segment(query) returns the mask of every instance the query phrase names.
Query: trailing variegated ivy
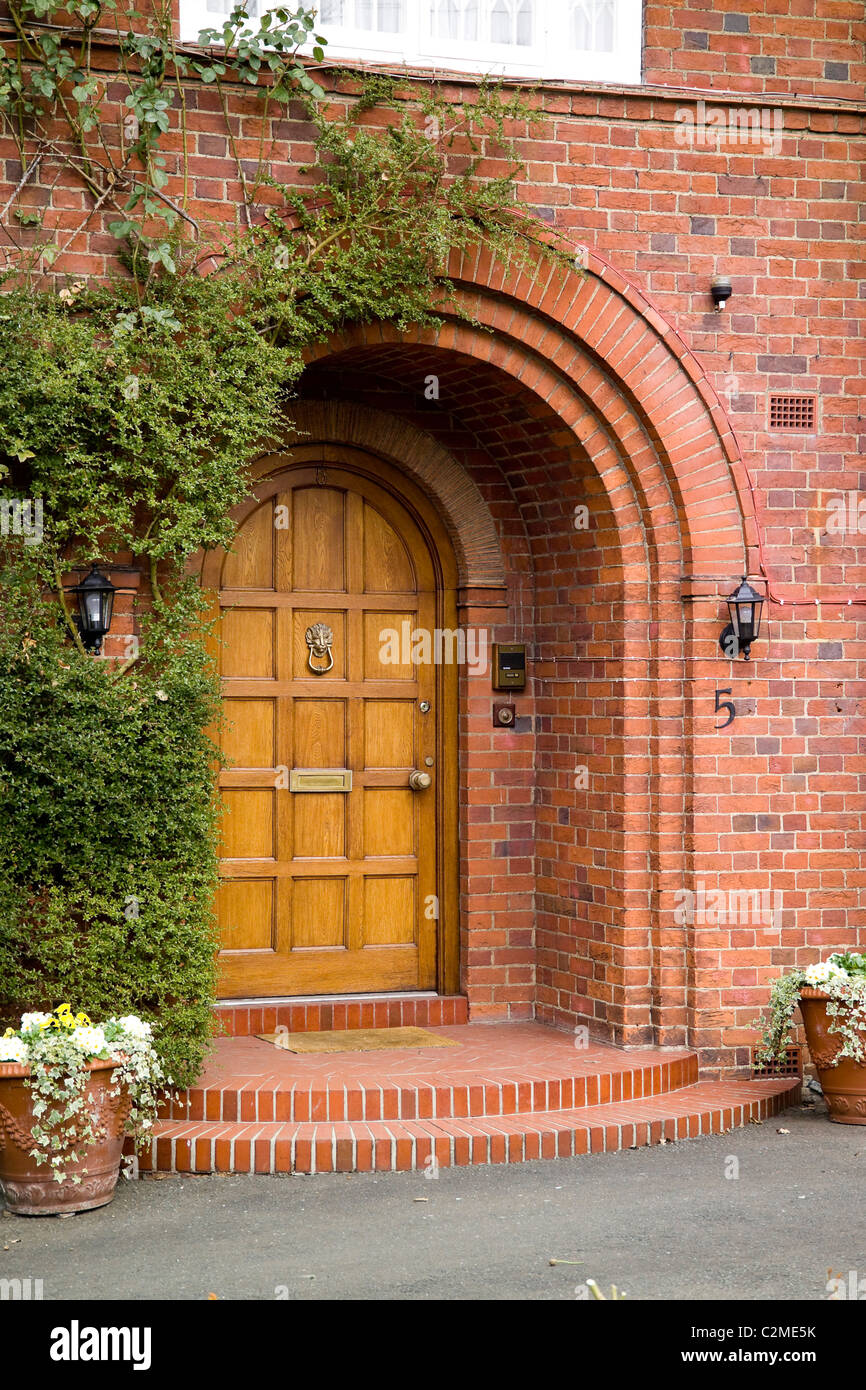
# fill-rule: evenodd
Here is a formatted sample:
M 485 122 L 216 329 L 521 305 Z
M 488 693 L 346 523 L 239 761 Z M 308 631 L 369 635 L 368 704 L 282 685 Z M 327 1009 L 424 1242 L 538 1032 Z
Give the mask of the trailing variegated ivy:
M 839 1035 L 841 1041 L 836 1060 L 848 1058 L 860 1063 L 866 1062 L 866 956 L 850 952 L 838 952 L 830 955 L 826 960 L 807 967 L 787 972 L 772 983 L 767 1014 L 762 1023 L 763 1031 L 757 1058 L 758 1063 L 768 1063 L 780 1059 L 793 1040 L 793 1017 L 804 985 L 819 989 L 827 995 L 827 1017 L 831 1020 L 830 1031 Z
M 152 1026 L 134 1015 L 108 1018 L 95 1026 L 83 1011 L 74 1014 L 66 1002 L 53 1011 L 33 1011 L 23 1015 L 17 1028 L 8 1028 L 0 1038 L 0 1063 L 12 1062 L 29 1069 L 25 1082 L 30 1091 L 32 1157 L 47 1167 L 58 1184 L 69 1178 L 73 1185 L 81 1185 L 82 1174 L 73 1170 L 86 1161 L 89 1149 L 99 1141 L 98 1125 L 88 1093 L 91 1079 L 90 1064 L 95 1061 L 112 1061 L 115 1066 L 105 1093 L 111 1102 L 124 1100 L 122 1133 L 142 1144 L 156 1117 L 160 1095 L 171 1081 L 165 1075 L 151 1036 Z

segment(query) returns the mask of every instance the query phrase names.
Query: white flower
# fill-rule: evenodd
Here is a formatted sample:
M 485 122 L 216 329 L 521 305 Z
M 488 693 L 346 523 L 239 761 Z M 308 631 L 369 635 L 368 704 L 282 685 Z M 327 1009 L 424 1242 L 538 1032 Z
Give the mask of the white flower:
M 41 1012 L 30 1012 L 22 1015 L 20 1027 L 22 1032 L 26 1032 L 40 1028 L 42 1024 L 48 1023 L 52 1017 L 51 1013 Z
M 134 1015 L 128 1015 L 115 1020 L 118 1026 L 131 1037 L 142 1039 L 150 1038 L 152 1031 L 151 1024 Z
M 0 1037 L 0 1062 L 14 1062 L 25 1065 L 29 1062 L 29 1050 L 26 1042 L 19 1038 L 14 1037 Z
M 825 961 L 813 964 L 806 968 L 805 975 L 806 983 L 811 986 L 819 986 L 835 980 L 847 978 L 847 972 L 830 959 Z
M 830 969 L 828 962 L 820 962 L 809 966 L 805 971 L 805 979 L 807 984 L 811 986 L 818 986 L 829 979 Z
M 68 1036 L 73 1045 L 90 1055 L 101 1053 L 107 1049 L 107 1043 L 102 1027 L 84 1026 L 78 1026 L 70 1031 Z
M 167 693 L 163 689 L 159 689 L 155 691 L 155 698 L 163 702 L 167 701 L 169 697 Z

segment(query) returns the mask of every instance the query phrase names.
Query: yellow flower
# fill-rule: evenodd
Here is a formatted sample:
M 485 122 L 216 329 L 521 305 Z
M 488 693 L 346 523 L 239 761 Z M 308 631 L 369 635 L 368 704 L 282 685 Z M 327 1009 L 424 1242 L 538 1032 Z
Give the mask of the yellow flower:
M 80 1012 L 76 1015 L 72 1014 L 69 1003 L 63 1003 L 56 1008 L 52 1016 L 45 1022 L 40 1024 L 40 1028 L 63 1028 L 68 1030 L 80 1026 L 92 1026 L 89 1018 L 84 1012 Z

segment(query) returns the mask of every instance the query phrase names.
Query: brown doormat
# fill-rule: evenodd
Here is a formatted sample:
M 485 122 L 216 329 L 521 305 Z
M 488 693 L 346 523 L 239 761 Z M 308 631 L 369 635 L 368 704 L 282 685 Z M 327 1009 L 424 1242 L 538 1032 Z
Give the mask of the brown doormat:
M 298 1032 L 276 1032 L 254 1036 L 283 1050 L 298 1053 L 325 1053 L 384 1050 L 398 1048 L 443 1047 L 460 1045 L 457 1041 L 419 1027 L 395 1027 L 391 1028 Z

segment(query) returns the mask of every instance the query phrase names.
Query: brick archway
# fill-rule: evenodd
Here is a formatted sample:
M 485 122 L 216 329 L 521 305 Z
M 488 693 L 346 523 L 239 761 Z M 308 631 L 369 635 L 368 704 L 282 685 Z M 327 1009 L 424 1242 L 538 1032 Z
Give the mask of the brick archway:
M 593 253 L 584 252 L 582 275 L 541 261 L 516 277 L 487 254 L 455 258 L 448 269 L 459 300 L 438 330 L 402 333 L 388 323 L 358 326 L 340 332 L 310 355 L 310 370 L 374 360 L 381 371 L 408 349 L 494 371 L 537 410 L 557 422 L 548 439 L 587 460 L 615 524 L 620 568 L 619 602 L 625 615 L 618 652 L 622 699 L 622 774 L 610 801 L 620 803 L 621 892 L 590 964 L 594 973 L 578 1007 L 563 988 L 537 992 L 538 1014 L 565 1024 L 598 1004 L 606 1035 L 629 1045 L 700 1043 L 693 1006 L 694 935 L 691 928 L 673 923 L 674 893 L 690 883 L 694 835 L 690 746 L 702 687 L 695 659 L 714 656 L 717 630 L 710 619 L 699 625 L 684 604 L 697 583 L 715 594 L 746 571 L 757 536 L 750 490 L 733 431 L 714 392 L 680 337 L 624 277 Z M 541 662 L 538 667 L 539 686 L 567 668 Z M 554 954 L 561 962 L 567 952 L 562 931 Z M 595 984 L 603 998 L 592 1003 Z
M 463 314 L 446 313 L 441 329 L 402 333 L 391 324 L 360 325 L 333 335 L 309 354 L 309 363 L 357 349 L 417 342 L 493 364 L 544 402 L 576 437 L 594 449 L 606 489 L 611 496 L 624 484 L 615 467 L 617 460 L 648 507 L 647 525 L 657 539 L 664 535 L 660 487 L 668 488 L 674 542 L 691 575 L 704 575 L 723 565 L 729 573 L 739 572 L 757 538 L 751 495 L 734 432 L 710 383 L 678 334 L 622 275 L 591 252 L 581 275 L 540 260 L 534 274 L 507 280 L 507 270 L 484 252 L 474 260 L 458 258 L 448 267 Z
M 331 447 L 353 447 L 395 465 L 439 504 L 441 515 L 454 546 L 460 584 L 463 588 L 502 589 L 506 583 L 505 566 L 497 531 L 489 511 L 475 483 L 444 447 L 410 422 L 381 411 L 353 403 L 303 400 L 293 402 L 287 413 L 298 434 L 289 438 L 286 445 L 296 460 L 308 454 L 326 461 Z

